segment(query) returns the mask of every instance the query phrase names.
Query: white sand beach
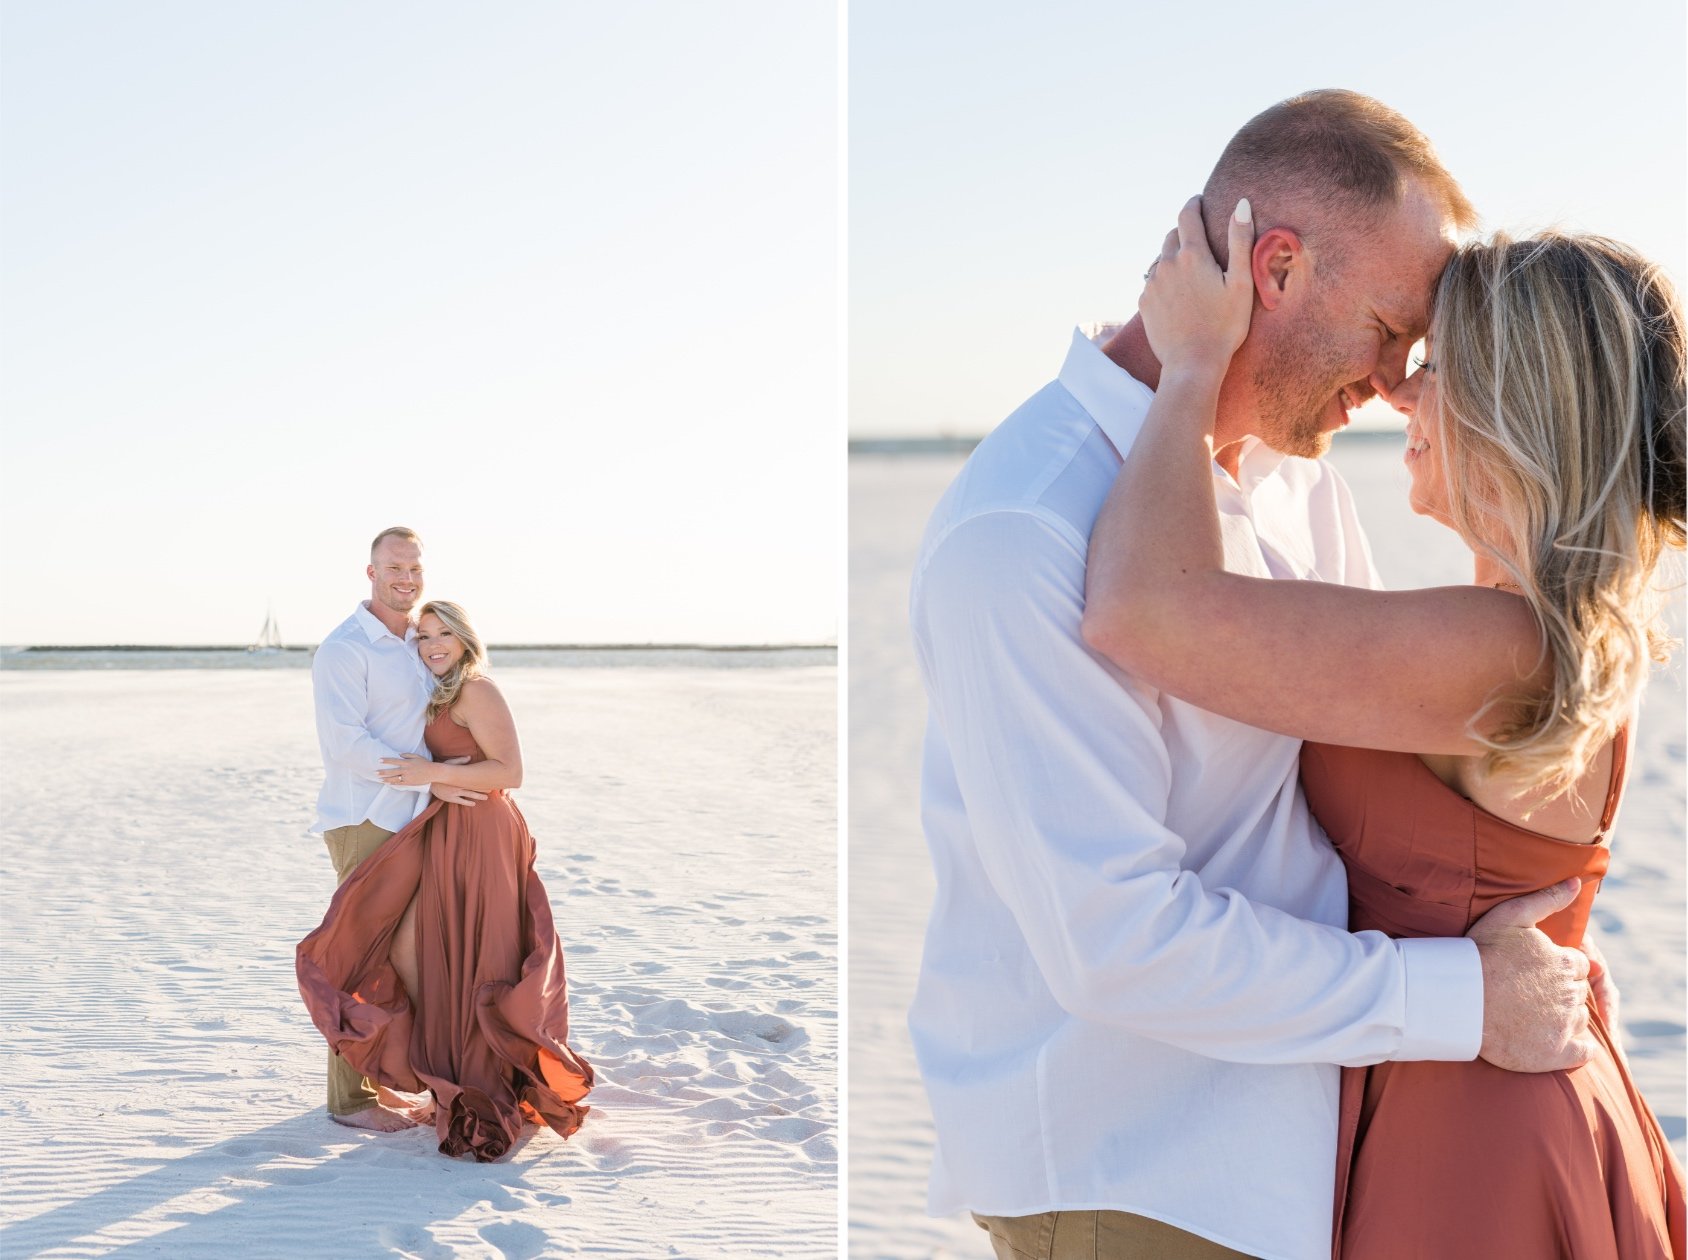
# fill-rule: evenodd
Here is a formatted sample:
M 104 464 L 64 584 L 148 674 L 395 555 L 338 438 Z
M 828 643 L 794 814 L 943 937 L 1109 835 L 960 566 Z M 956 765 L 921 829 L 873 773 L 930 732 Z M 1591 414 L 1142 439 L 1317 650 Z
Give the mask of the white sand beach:
M 917 813 L 919 745 L 926 710 L 905 624 L 908 581 L 924 521 L 962 462 L 960 455 L 855 455 L 850 460 L 849 817 L 849 1253 L 856 1258 L 985 1257 L 991 1253 L 984 1234 L 964 1217 L 930 1219 L 923 1212 L 932 1137 L 929 1114 L 907 1037 L 904 1015 L 914 986 L 933 883 Z M 1680 657 L 1669 671 L 1656 673 L 1639 725 L 1635 767 L 1614 839 L 1613 864 L 1594 910 L 1600 938 L 1623 993 L 1622 1030 L 1637 1079 L 1680 1156 L 1684 1155 L 1684 830 L 1685 752 L 1683 668 Z M 1457 538 L 1406 510 L 1399 440 L 1348 437 L 1331 455 L 1354 489 L 1382 576 L 1395 588 L 1469 581 Z M 1670 620 L 1674 635 L 1684 632 L 1680 595 Z
M 321 839 L 308 835 L 319 778 L 308 674 L 303 668 L 0 671 L 4 762 L 3 926 L 0 1252 L 9 1257 L 533 1257 L 583 1253 L 653 1258 L 835 1255 L 837 1187 L 836 665 L 503 667 L 494 666 L 522 729 L 527 783 L 520 793 L 567 956 L 573 1043 L 599 1072 L 584 1128 L 568 1142 L 535 1127 L 503 1162 L 481 1165 L 438 1155 L 431 1128 L 384 1136 L 334 1125 L 323 1110 L 324 1046 L 297 996 L 293 948 L 326 908 L 335 880 Z

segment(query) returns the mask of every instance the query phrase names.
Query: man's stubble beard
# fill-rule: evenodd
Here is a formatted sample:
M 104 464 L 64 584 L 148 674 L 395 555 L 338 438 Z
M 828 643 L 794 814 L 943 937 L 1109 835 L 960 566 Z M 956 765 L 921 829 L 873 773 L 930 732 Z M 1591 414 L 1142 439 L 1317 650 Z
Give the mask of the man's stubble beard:
M 376 595 L 377 601 L 384 607 L 394 612 L 406 615 L 421 601 L 421 592 L 410 598 L 409 602 L 405 603 L 389 589 L 381 588 Z
M 1325 428 L 1325 412 L 1337 394 L 1350 381 L 1342 379 L 1343 359 L 1324 327 L 1308 322 L 1295 329 L 1287 330 L 1261 349 L 1252 377 L 1258 402 L 1253 433 L 1271 448 L 1287 455 L 1318 459 L 1330 450 L 1332 433 Z

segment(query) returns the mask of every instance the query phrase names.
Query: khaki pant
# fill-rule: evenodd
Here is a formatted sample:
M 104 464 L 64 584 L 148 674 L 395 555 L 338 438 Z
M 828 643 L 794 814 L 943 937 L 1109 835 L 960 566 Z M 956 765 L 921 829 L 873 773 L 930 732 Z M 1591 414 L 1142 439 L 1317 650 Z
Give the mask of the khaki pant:
M 1058 1211 L 1019 1217 L 990 1217 L 973 1214 L 973 1220 L 990 1234 L 996 1260 L 1250 1260 L 1244 1254 L 1153 1219 L 1118 1211 Z
M 354 869 L 394 833 L 365 821 L 354 826 L 332 829 L 324 832 L 324 840 L 337 874 L 337 885 L 344 882 Z M 327 1077 L 327 1108 L 330 1114 L 341 1116 L 354 1114 L 376 1104 L 377 1094 L 371 1083 L 331 1050 L 329 1054 Z

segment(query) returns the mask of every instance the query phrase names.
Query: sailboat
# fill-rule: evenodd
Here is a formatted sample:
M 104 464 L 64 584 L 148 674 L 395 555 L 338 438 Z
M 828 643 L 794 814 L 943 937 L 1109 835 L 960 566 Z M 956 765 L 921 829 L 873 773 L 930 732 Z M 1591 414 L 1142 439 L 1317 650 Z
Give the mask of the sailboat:
M 267 612 L 266 619 L 257 642 L 248 646 L 247 651 L 254 653 L 273 654 L 286 650 L 271 606 Z

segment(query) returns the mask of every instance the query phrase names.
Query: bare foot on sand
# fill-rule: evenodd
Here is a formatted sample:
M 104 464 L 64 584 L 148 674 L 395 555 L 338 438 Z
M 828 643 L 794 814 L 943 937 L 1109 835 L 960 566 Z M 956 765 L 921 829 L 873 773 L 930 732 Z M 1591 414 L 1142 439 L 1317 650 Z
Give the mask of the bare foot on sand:
M 420 1124 L 431 1123 L 434 1115 L 434 1103 L 431 1093 L 412 1094 L 390 1089 L 384 1086 L 376 1086 L 378 1104 Z
M 348 1115 L 331 1115 L 332 1119 L 340 1124 L 385 1132 L 396 1132 L 416 1125 L 416 1121 L 379 1105 L 375 1105 Z

